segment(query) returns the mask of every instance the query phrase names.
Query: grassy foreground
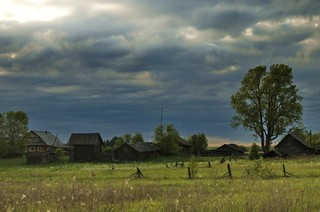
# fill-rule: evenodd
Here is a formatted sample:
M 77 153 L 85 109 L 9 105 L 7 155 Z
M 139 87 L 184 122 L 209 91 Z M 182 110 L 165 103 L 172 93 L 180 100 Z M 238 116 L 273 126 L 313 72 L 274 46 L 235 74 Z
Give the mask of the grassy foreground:
M 320 211 L 320 157 L 284 160 L 261 160 L 254 162 L 245 159 L 219 164 L 219 158 L 199 158 L 198 169 L 194 179 L 189 179 L 187 170 L 188 162 L 185 163 L 185 167 L 175 167 L 173 159 L 169 160 L 164 159 L 160 162 L 152 162 L 121 164 L 115 164 L 112 170 L 112 164 L 106 163 L 65 163 L 41 165 L 26 165 L 24 159 L 12 159 L 0 160 L 0 211 Z M 227 172 L 227 164 L 230 162 L 233 178 L 223 177 Z M 136 167 L 140 168 L 145 177 L 138 178 L 132 175 L 136 172 Z M 282 164 L 285 164 L 287 171 L 296 176 L 284 177 Z M 208 167 L 208 159 L 211 163 L 211 167 Z

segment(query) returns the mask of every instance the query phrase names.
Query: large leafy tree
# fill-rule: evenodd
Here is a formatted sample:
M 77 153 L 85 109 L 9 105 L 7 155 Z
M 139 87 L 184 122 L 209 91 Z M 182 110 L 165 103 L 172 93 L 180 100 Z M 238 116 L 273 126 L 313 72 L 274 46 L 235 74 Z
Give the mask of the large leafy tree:
M 193 134 L 188 140 L 191 143 L 192 149 L 193 154 L 198 154 L 198 155 L 203 153 L 206 149 L 208 145 L 208 141 L 204 133 Z
M 12 111 L 1 114 L 0 115 L 0 144 L 1 148 L 0 149 L 1 153 L 0 151 L 1 156 L 18 154 L 23 152 L 25 148 L 25 144 L 27 143 L 28 133 L 28 117 L 26 113 L 22 111 Z
M 179 149 L 178 140 L 179 134 L 178 130 L 175 129 L 174 125 L 170 124 L 166 125 L 167 126 L 160 125 L 154 129 L 154 137 L 155 143 L 157 143 L 159 147 L 162 154 L 168 155 L 172 155 L 178 153 Z
M 270 66 L 270 71 L 266 71 L 266 66 L 258 66 L 248 71 L 241 83 L 241 86 L 238 92 L 231 97 L 231 102 L 236 114 L 232 120 L 232 126 L 237 127 L 241 126 L 248 130 L 253 132 L 254 135 L 260 138 L 262 148 L 264 152 L 268 152 L 272 141 L 287 131 L 289 127 L 293 127 L 300 124 L 303 111 L 303 108 L 301 104 L 302 97 L 298 94 L 298 90 L 293 81 L 292 69 L 288 66 L 283 64 L 275 64 Z

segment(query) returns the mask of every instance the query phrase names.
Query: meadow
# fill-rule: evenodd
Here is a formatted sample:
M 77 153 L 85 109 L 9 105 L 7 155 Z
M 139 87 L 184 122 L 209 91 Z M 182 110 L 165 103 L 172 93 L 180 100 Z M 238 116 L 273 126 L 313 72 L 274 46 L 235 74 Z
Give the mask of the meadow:
M 185 158 L 185 167 L 175 167 L 175 161 L 181 162 L 181 158 L 158 158 L 154 161 L 135 163 L 70 163 L 64 162 L 41 165 L 27 165 L 24 159 L 0 159 L 0 211 L 320 211 L 320 157 L 310 157 L 290 159 L 274 159 L 251 161 L 244 159 L 233 160 L 220 164 L 220 158 L 209 157 L 211 158 L 197 158 L 197 171 L 193 179 L 189 179 L 187 167 L 190 159 Z M 138 166 L 145 177 L 138 177 L 134 175 Z M 227 175 L 227 163 L 231 164 L 232 178 Z M 285 164 L 286 170 L 291 173 L 284 176 L 282 164 Z M 210 168 L 208 161 L 212 164 Z

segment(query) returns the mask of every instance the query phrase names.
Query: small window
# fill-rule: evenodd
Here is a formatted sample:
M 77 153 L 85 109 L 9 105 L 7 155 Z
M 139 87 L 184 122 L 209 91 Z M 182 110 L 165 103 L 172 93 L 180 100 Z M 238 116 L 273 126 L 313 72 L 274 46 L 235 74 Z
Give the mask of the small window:
M 33 148 L 32 146 L 30 149 L 29 147 L 29 152 L 34 152 L 35 150 L 34 146 Z
M 38 147 L 37 150 L 39 152 L 43 151 L 42 150 L 42 147 Z

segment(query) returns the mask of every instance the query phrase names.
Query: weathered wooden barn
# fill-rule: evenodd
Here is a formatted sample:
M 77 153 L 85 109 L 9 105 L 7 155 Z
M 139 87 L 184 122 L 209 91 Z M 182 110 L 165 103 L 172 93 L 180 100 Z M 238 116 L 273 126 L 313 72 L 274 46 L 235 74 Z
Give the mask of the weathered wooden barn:
M 269 152 L 264 155 L 264 157 L 286 157 L 302 155 L 309 155 L 316 154 L 317 150 L 311 147 L 305 142 L 297 136 L 293 134 L 290 133 L 285 136 L 282 139 L 274 148 L 276 149 L 274 150 Z
M 178 154 L 181 156 L 189 156 L 191 155 L 191 151 L 192 145 L 190 143 L 179 136 L 178 139 L 178 144 L 180 149 L 179 150 Z
M 62 143 L 59 139 L 58 136 L 53 135 L 51 132 L 47 131 L 41 131 L 31 130 L 29 133 L 28 142 L 26 146 L 26 153 L 27 163 L 30 164 L 48 163 L 53 161 L 54 159 L 54 150 L 58 148 L 61 148 L 65 149 L 68 147 Z
M 223 145 L 219 147 L 216 149 L 207 151 L 208 156 L 209 155 L 226 156 L 241 156 L 245 155 L 245 148 L 240 146 L 236 144 L 223 144 Z
M 68 141 L 68 145 L 70 146 L 70 161 L 73 162 L 85 162 L 98 161 L 102 159 L 102 147 L 103 141 L 100 134 L 98 133 L 72 133 Z
M 124 161 L 141 161 L 147 159 L 145 158 L 155 157 L 159 155 L 159 151 L 160 151 L 159 147 L 152 143 L 139 142 L 134 144 L 125 142 L 125 143 L 121 145 L 121 146 L 114 150 L 113 155 L 115 160 Z

